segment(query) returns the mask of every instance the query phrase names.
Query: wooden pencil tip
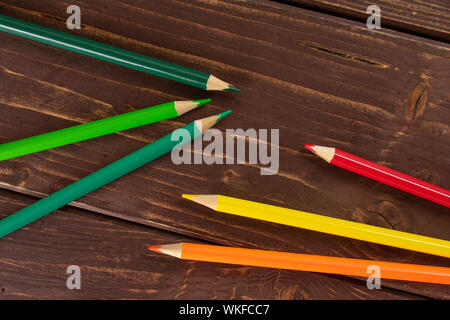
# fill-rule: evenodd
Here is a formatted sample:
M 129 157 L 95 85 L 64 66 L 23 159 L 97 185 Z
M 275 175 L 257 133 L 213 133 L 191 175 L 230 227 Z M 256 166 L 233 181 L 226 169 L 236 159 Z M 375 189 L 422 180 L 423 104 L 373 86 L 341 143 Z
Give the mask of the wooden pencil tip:
M 335 148 L 326 147 L 314 145 L 305 144 L 305 148 L 306 148 L 323 159 L 329 163 L 331 162 L 334 157 L 335 153 Z
M 202 100 L 182 101 L 176 101 L 174 102 L 174 106 L 178 116 L 180 116 L 202 105 L 211 101 L 211 99 L 206 99 Z
M 162 253 L 159 249 L 161 249 L 162 246 L 160 245 L 152 245 L 154 246 L 150 246 L 149 245 L 148 250 L 157 252 Z
M 207 91 L 208 90 L 216 90 L 225 91 L 240 92 L 240 90 L 239 89 L 220 79 L 212 75 L 209 76 L 206 86 Z
M 203 133 L 208 129 L 212 127 L 220 121 L 225 117 L 231 113 L 231 110 L 229 110 L 206 118 L 200 119 L 195 121 L 197 128 Z

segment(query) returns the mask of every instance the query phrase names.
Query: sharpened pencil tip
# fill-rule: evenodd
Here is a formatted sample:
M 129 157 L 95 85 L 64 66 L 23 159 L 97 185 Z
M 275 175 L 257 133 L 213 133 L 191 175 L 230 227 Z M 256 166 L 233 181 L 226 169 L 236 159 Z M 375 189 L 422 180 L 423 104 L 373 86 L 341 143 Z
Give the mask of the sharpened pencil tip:
M 315 153 L 314 149 L 312 148 L 316 145 L 306 144 L 303 146 L 308 149 L 310 151 L 314 153 Z
M 212 101 L 212 99 L 203 99 L 199 100 L 193 100 L 193 102 L 197 103 L 197 106 L 201 106 Z
M 219 116 L 218 117 L 216 121 L 216 123 L 217 123 L 227 116 L 232 113 L 232 110 L 228 110 L 226 111 L 218 114 L 215 116 Z
M 198 195 L 184 194 L 182 194 L 182 198 L 189 199 L 187 200 L 195 201 L 194 198 L 195 197 Z
M 160 245 L 152 245 L 154 246 L 150 246 L 149 245 L 148 250 L 157 252 L 161 253 L 162 252 L 158 249 L 161 249 L 162 246 Z
M 240 91 L 241 90 L 236 87 L 232 85 L 229 85 L 228 88 L 227 88 L 222 91 L 237 92 L 239 93 Z
M 149 246 L 148 248 L 149 250 L 168 255 L 173 256 L 181 259 L 182 243 L 176 243 L 174 244 L 159 245 Z

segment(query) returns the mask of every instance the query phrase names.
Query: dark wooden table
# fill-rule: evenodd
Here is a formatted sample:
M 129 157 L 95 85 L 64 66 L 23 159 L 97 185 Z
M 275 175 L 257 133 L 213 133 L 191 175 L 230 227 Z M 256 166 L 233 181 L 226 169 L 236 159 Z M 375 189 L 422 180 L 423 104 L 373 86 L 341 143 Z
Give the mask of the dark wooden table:
M 0 299 L 90 299 L 95 298 L 180 299 L 450 299 L 449 286 L 382 280 L 382 290 L 368 290 L 365 280 L 341 276 L 184 261 L 146 251 L 146 245 L 188 241 L 337 256 L 445 266 L 450 267 L 449 259 L 216 213 L 180 198 L 181 193 L 223 194 L 450 240 L 450 218 L 448 209 L 326 164 L 303 148 L 304 143 L 334 146 L 449 189 L 450 185 L 450 28 L 450 4 L 446 1 L 370 1 L 167 0 L 55 1 L 1 0 L 0 13 L 65 31 L 66 9 L 72 3 L 82 7 L 82 29 L 73 32 L 82 36 L 207 72 L 233 83 L 243 91 L 239 94 L 207 92 L 6 34 L 0 34 L 0 140 L 6 142 L 173 100 L 187 100 L 211 97 L 214 101 L 184 117 L 6 161 L 0 164 L 0 219 L 77 180 L 190 121 L 231 108 L 234 112 L 216 128 L 280 128 L 280 169 L 278 175 L 261 176 L 258 166 L 246 164 L 224 165 L 175 165 L 165 156 L 0 240 Z M 365 24 L 367 5 L 378 4 L 382 10 L 382 30 L 369 31 Z M 67 290 L 67 266 L 76 265 L 81 267 L 82 290 Z

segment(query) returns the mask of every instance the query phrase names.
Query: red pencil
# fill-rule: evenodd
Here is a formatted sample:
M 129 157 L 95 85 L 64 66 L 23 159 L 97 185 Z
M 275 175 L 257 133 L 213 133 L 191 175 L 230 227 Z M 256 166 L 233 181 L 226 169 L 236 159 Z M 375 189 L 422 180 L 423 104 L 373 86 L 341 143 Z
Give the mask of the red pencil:
M 391 186 L 445 206 L 450 208 L 450 191 L 394 170 L 369 161 L 338 149 L 307 144 L 305 147 L 329 163 Z

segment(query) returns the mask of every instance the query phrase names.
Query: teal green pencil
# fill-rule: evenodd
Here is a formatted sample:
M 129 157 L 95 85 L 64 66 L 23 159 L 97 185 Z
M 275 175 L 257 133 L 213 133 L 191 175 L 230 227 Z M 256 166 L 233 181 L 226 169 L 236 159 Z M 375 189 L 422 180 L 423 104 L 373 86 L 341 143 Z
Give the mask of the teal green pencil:
M 133 69 L 196 87 L 208 90 L 215 90 L 240 92 L 240 90 L 210 74 L 184 67 L 136 53 L 70 34 L 17 19 L 4 15 L 0 15 L 0 31 L 5 32 L 74 52 Z
M 211 101 L 211 99 L 203 99 L 205 100 L 183 101 L 179 101 L 171 102 L 111 117 L 67 128 L 11 142 L 0 145 L 0 161 L 17 157 L 81 141 L 149 124 L 177 117 L 195 108 Z
M 156 159 L 172 151 L 174 147 L 180 146 L 202 135 L 204 131 L 213 126 L 231 112 L 231 110 L 220 114 L 192 122 L 188 124 L 128 155 L 89 175 L 17 212 L 5 218 L 0 221 L 0 237 L 3 237 L 34 221 L 87 194 Z

